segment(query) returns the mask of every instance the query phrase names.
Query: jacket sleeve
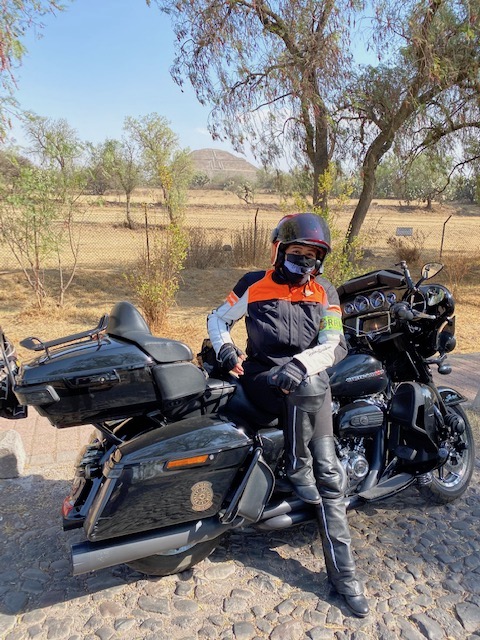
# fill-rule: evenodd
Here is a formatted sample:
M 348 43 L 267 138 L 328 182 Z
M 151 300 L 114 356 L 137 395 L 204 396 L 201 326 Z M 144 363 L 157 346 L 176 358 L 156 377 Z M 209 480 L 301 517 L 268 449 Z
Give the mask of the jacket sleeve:
M 222 345 L 226 343 L 233 343 L 230 333 L 230 331 L 234 324 L 246 314 L 248 301 L 248 287 L 242 278 L 228 295 L 224 303 L 210 313 L 207 318 L 207 331 L 213 347 L 217 355 Z
M 347 352 L 346 342 L 344 337 L 340 304 L 337 292 L 333 284 L 323 278 L 319 281 L 327 293 L 328 303 L 320 324 L 317 345 L 296 355 L 294 359 L 302 363 L 306 369 L 307 375 L 314 375 L 341 361 L 346 356 Z

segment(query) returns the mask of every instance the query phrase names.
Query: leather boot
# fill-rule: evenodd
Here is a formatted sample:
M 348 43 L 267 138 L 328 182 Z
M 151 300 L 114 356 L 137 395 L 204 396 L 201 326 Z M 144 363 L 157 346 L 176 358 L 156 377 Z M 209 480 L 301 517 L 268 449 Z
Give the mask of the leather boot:
M 321 500 L 312 466 L 313 462 L 309 446 L 313 431 L 313 426 L 309 414 L 295 406 L 291 406 L 289 410 L 286 439 L 287 466 L 286 473 L 287 477 L 291 484 L 294 492 L 300 499 L 307 503 L 314 504 L 319 504 Z
M 348 607 L 357 617 L 366 617 L 369 612 L 368 602 L 363 594 L 363 588 L 356 576 L 355 564 L 351 549 L 351 538 L 344 497 L 345 483 L 345 475 L 342 467 L 336 456 L 334 440 L 332 436 L 325 436 L 312 441 L 312 450 L 314 462 L 314 470 L 322 500 L 321 504 L 315 509 L 320 532 L 328 577 L 337 592 L 343 596 Z

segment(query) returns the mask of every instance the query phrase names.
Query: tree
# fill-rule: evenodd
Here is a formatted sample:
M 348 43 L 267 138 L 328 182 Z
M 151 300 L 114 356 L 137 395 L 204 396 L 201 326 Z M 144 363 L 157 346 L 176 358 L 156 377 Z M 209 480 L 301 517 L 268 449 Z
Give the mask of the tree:
M 88 163 L 86 169 L 86 187 L 88 192 L 94 195 L 103 196 L 107 190 L 113 188 L 113 179 L 109 172 L 110 154 L 110 140 L 95 145 L 88 142 L 86 146 L 88 153 Z
M 353 141 L 363 150 L 362 171 L 363 186 L 358 203 L 349 225 L 348 238 L 350 242 L 358 235 L 373 197 L 377 167 L 383 157 L 392 147 L 395 141 L 401 145 L 410 144 L 409 152 L 415 155 L 440 143 L 454 145 L 460 133 L 469 134 L 480 129 L 479 99 L 480 95 L 480 0 L 423 0 L 419 2 L 392 3 L 383 5 L 385 12 L 379 15 L 380 24 L 384 19 L 384 26 L 377 33 L 390 33 L 395 51 L 394 62 L 390 65 L 368 66 L 351 84 L 349 94 L 353 99 L 347 103 L 351 118 L 359 125 Z
M 246 140 L 265 166 L 282 155 L 286 146 L 303 167 L 306 163 L 313 173 L 313 201 L 315 205 L 326 202 L 326 193 L 320 191 L 319 181 L 333 156 L 336 140 L 336 126 L 332 116 L 333 106 L 340 96 L 349 61 L 347 24 L 355 5 L 348 0 L 287 0 L 282 4 L 265 0 L 197 0 L 155 0 L 157 5 L 172 17 L 179 47 L 172 70 L 174 79 L 181 85 L 186 77 L 191 82 L 201 103 L 214 105 L 209 126 L 214 138 L 229 138 L 237 151 L 242 151 Z
M 188 188 L 194 172 L 189 150 L 180 148 L 177 136 L 170 128 L 167 120 L 154 112 L 148 115 L 137 119 L 127 116 L 124 126 L 124 130 L 130 137 L 131 141 L 138 145 L 142 158 L 143 165 L 150 184 L 161 188 L 171 223 L 176 223 L 185 203 Z
M 133 229 L 134 225 L 131 215 L 131 196 L 135 188 L 139 186 L 141 180 L 142 172 L 141 161 L 139 151 L 134 141 L 126 136 L 124 136 L 121 141 L 115 140 L 107 140 L 104 144 L 104 169 L 111 179 L 115 187 L 123 191 L 126 197 L 126 224 L 128 228 Z
M 373 196 L 376 170 L 382 158 L 402 136 L 411 141 L 413 154 L 436 145 L 444 137 L 452 138 L 462 131 L 478 127 L 479 69 L 479 0 L 410 0 L 400 3 L 390 0 L 374 3 L 375 15 L 368 19 L 363 4 L 342 0 L 286 0 L 282 3 L 271 0 L 197 0 L 155 0 L 161 9 L 172 16 L 178 44 L 172 73 L 179 85 L 188 77 L 201 103 L 213 105 L 209 130 L 217 137 L 227 136 L 239 150 L 248 138 L 265 165 L 290 142 L 300 165 L 313 173 L 313 203 L 326 206 L 326 192 L 319 187 L 332 159 L 344 159 L 347 148 L 361 166 L 363 186 L 348 232 L 350 243 L 358 235 Z M 381 64 L 373 66 L 355 63 L 350 43 L 359 32 L 356 20 L 366 22 L 371 34 L 367 39 L 367 46 L 380 57 Z
M 15 78 L 15 69 L 21 62 L 26 50 L 22 42 L 23 37 L 28 29 L 34 27 L 38 28 L 42 26 L 40 19 L 47 13 L 62 10 L 61 5 L 55 0 L 2 0 L 0 18 L 0 142 L 4 139 L 6 130 L 10 124 L 9 114 L 15 111 L 18 106 L 14 97 L 16 85 Z
M 78 170 L 77 163 L 83 148 L 75 133 L 64 120 L 55 121 L 31 115 L 25 126 L 26 132 L 32 144 L 31 150 L 39 163 L 20 165 L 17 173 L 9 181 L 5 180 L 0 185 L 0 229 L 2 241 L 8 245 L 35 294 L 37 305 L 41 306 L 48 293 L 48 286 L 45 279 L 45 269 L 55 261 L 58 280 L 58 303 L 63 306 L 65 293 L 75 277 L 80 243 L 80 227 L 78 223 L 82 210 L 79 200 L 83 187 L 82 172 Z M 69 267 L 64 266 L 68 256 Z

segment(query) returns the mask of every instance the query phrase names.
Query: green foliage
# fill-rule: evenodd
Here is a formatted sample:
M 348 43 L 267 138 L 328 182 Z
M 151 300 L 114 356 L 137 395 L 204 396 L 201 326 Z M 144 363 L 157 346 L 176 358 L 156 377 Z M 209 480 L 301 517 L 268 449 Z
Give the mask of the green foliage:
M 45 268 L 55 265 L 58 287 L 58 303 L 63 306 L 65 293 L 74 278 L 78 256 L 81 226 L 77 224 L 83 210 L 78 200 L 84 186 L 85 175 L 76 164 L 83 147 L 65 121 L 57 121 L 31 116 L 25 126 L 27 134 L 32 142 L 31 151 L 37 155 L 40 165 L 22 164 L 12 155 L 11 161 L 18 169 L 0 184 L 0 239 L 10 248 L 28 283 L 34 291 L 37 305 L 41 306 L 49 293 L 45 279 Z M 65 268 L 66 256 L 69 256 L 69 268 Z
M 205 187 L 210 184 L 211 180 L 209 176 L 205 173 L 201 172 L 196 172 L 193 176 L 190 182 L 190 188 L 195 189 L 201 189 Z
M 243 179 L 239 181 L 235 181 L 234 179 L 230 179 L 224 186 L 224 190 L 234 194 L 243 201 L 247 204 L 254 204 L 255 198 L 256 186 L 249 181 Z
M 360 273 L 359 263 L 362 257 L 362 251 L 360 245 L 360 239 L 356 238 L 352 243 L 348 244 L 345 236 L 339 229 L 336 222 L 338 214 L 333 213 L 330 208 L 312 207 L 305 197 L 297 194 L 294 199 L 294 206 L 295 212 L 312 212 L 323 218 L 330 228 L 332 252 L 326 259 L 324 263 L 324 275 L 337 286 Z M 328 195 L 335 182 L 335 169 L 331 167 L 321 177 L 321 187 Z M 348 183 L 346 190 L 338 194 L 337 198 L 340 205 L 348 199 L 351 187 Z
M 152 330 L 159 331 L 164 327 L 169 310 L 174 303 L 179 287 L 181 271 L 184 269 L 187 256 L 188 238 L 184 230 L 179 225 L 171 224 L 163 231 L 156 230 L 153 234 L 147 229 L 147 238 L 146 248 L 141 258 L 126 278 L 133 289 L 138 303 L 144 313 L 146 319 Z
M 124 130 L 131 141 L 136 144 L 140 152 L 143 167 L 149 183 L 162 189 L 165 203 L 171 222 L 178 223 L 185 206 L 188 188 L 194 172 L 193 165 L 189 150 L 179 148 L 178 137 L 170 128 L 167 120 L 156 113 L 152 113 L 137 119 L 130 117 L 125 118 Z

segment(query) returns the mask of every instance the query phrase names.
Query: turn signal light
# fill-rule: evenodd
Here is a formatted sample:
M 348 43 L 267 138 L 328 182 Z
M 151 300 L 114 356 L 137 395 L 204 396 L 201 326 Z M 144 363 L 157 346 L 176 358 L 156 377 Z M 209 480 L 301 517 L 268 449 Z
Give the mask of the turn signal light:
M 168 470 L 170 470 L 189 467 L 198 465 L 203 464 L 208 461 L 210 456 L 207 454 L 203 455 L 174 460 L 167 462 L 166 467 L 164 467 Z

